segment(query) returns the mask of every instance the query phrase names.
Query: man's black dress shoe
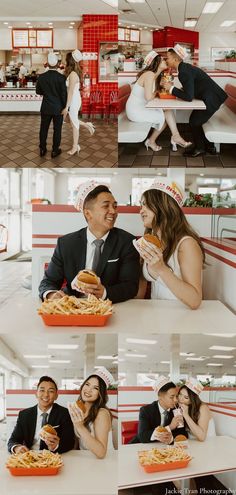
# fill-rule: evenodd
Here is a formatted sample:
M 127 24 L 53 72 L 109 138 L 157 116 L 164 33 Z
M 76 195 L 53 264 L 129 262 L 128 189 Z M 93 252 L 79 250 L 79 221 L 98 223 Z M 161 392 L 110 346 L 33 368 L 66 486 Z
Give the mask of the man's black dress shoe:
M 54 151 L 51 152 L 51 157 L 54 158 L 61 154 L 62 150 L 59 148 L 58 150 Z
M 187 149 L 183 154 L 183 156 L 190 157 L 196 157 L 204 155 L 207 152 L 203 149 L 201 149 L 195 148 L 191 150 Z
M 40 148 L 40 157 L 46 156 L 45 155 L 47 151 L 47 149 L 44 149 Z
M 216 155 L 217 153 L 215 146 L 210 146 L 212 147 L 206 147 L 206 151 L 207 153 L 212 155 Z

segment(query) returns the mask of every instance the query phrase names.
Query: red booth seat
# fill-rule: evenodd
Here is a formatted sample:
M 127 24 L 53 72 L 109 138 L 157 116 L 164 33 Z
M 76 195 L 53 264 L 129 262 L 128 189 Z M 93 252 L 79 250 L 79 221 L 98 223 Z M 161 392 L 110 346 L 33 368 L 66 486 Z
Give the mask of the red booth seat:
M 127 444 L 138 432 L 138 421 L 136 420 L 132 421 L 123 421 L 121 424 L 121 430 L 122 440 L 122 444 Z

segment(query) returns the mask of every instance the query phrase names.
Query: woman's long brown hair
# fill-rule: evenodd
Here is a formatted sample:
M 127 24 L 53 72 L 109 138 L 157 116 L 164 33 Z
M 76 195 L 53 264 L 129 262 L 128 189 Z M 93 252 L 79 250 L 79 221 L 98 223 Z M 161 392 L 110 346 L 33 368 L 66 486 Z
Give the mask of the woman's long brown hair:
M 185 390 L 188 395 L 190 400 L 190 404 L 188 407 L 188 411 L 189 415 L 193 421 L 197 424 L 198 424 L 198 422 L 200 414 L 200 408 L 202 404 L 202 402 L 198 395 L 197 394 L 193 392 L 184 385 L 179 389 L 179 393 L 183 390 Z
M 150 64 L 139 72 L 137 76 L 136 81 L 137 82 L 141 75 L 148 71 L 150 71 L 154 73 L 156 73 L 161 62 L 162 58 L 160 55 L 157 55 Z M 163 75 L 163 72 L 161 72 L 155 81 L 155 91 L 160 91 L 161 87 L 160 86 L 160 82 Z
M 174 199 L 162 191 L 154 189 L 149 189 L 143 193 L 142 198 L 144 198 L 146 206 L 154 213 L 154 217 L 152 227 L 145 230 L 145 233 L 151 233 L 158 235 L 159 228 L 161 233 L 161 239 L 164 247 L 163 254 L 163 261 L 167 264 L 171 256 L 174 252 L 180 240 L 185 236 L 189 236 L 196 240 L 202 252 L 203 262 L 204 264 L 205 258 L 204 250 L 199 236 L 189 224 L 182 210 Z
M 82 81 L 82 71 L 78 63 L 73 59 L 72 52 L 68 52 L 66 55 L 66 65 L 64 73 L 65 76 L 68 77 L 72 71 L 76 72 L 80 80 L 80 84 Z
M 98 414 L 100 408 L 104 408 L 107 409 L 110 414 L 111 420 L 112 418 L 111 413 L 109 409 L 106 405 L 108 398 L 107 388 L 105 383 L 103 379 L 96 375 L 90 375 L 82 384 L 80 390 L 80 394 L 79 399 L 82 400 L 81 396 L 84 385 L 88 382 L 90 378 L 95 378 L 98 380 L 99 386 L 99 395 L 97 399 L 92 405 L 87 416 L 84 421 L 84 426 L 88 426 L 91 421 L 93 424 Z

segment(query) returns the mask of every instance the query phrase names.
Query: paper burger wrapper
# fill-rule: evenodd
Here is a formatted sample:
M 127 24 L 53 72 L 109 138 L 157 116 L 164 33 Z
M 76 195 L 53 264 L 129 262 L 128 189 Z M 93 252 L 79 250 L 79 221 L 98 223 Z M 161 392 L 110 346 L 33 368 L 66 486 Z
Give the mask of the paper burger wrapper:
M 141 256 L 141 248 L 146 245 L 147 246 L 152 244 L 148 242 L 143 238 L 145 237 L 142 237 L 137 240 L 138 239 L 135 239 L 132 241 L 135 248 L 139 253 Z

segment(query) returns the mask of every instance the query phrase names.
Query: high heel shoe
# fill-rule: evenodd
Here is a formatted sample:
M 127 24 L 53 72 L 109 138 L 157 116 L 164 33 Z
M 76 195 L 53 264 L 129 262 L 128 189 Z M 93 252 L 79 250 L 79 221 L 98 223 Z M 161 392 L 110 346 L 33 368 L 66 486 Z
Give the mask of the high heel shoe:
M 153 151 L 157 152 L 163 149 L 161 148 L 163 147 L 156 145 L 158 144 L 154 144 L 150 143 L 150 141 L 151 140 L 147 139 L 144 144 L 145 144 L 147 151 L 150 147 Z
M 80 150 L 80 146 L 78 144 L 76 148 L 77 149 L 73 148 L 66 153 L 71 156 L 72 156 L 76 154 L 77 152 L 79 155 Z
M 87 129 L 88 129 L 91 135 L 93 135 L 95 131 L 95 128 L 93 124 L 94 123 L 88 122 L 86 124 Z
M 181 137 L 177 139 L 174 139 L 172 135 L 171 138 L 171 143 L 172 151 L 176 152 L 177 150 L 177 145 L 182 146 L 180 147 L 186 148 L 193 144 L 191 143 L 193 142 L 188 142 L 184 141 Z

